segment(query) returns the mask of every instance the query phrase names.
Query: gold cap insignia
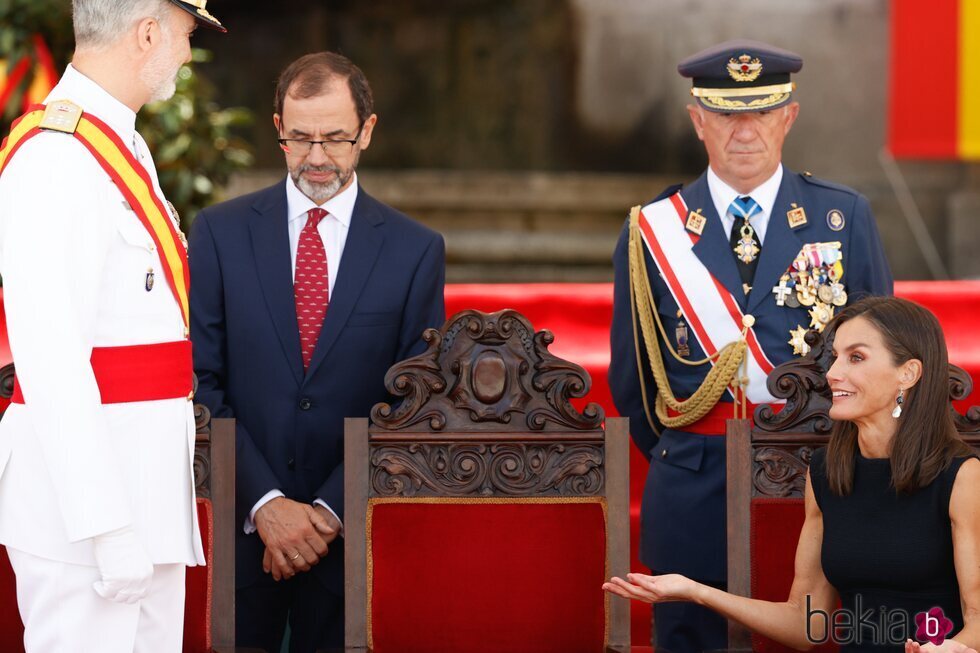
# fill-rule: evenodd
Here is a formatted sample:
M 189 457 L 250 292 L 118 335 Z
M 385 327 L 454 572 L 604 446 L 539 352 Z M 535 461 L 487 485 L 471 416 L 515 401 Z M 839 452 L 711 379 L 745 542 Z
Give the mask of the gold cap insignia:
M 761 75 L 763 67 L 759 58 L 753 58 L 747 54 L 742 54 L 737 59 L 732 57 L 727 65 L 728 74 L 737 82 L 750 82 L 754 81 Z
M 211 21 L 221 27 L 222 26 L 219 20 L 206 10 L 206 7 L 208 0 L 180 0 L 184 3 L 190 5 L 196 9 L 196 13 L 206 19 Z
M 49 103 L 46 107 L 45 111 L 39 126 L 40 129 L 65 133 L 70 134 L 74 134 L 82 116 L 83 112 L 81 107 L 68 100 L 58 100 Z

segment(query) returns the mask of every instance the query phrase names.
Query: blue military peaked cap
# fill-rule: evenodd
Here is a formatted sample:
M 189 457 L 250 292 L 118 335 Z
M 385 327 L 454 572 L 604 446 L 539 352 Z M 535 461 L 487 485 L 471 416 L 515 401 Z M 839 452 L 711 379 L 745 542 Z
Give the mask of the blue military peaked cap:
M 206 27 L 223 33 L 227 32 L 226 28 L 211 14 L 206 10 L 207 0 L 170 0 L 173 4 L 194 16 L 198 23 Z
M 684 59 L 677 67 L 681 75 L 693 79 L 692 94 L 702 106 L 711 111 L 725 113 L 768 110 L 788 104 L 795 86 L 789 76 L 802 68 L 802 58 L 795 53 L 760 42 L 748 40 L 732 40 L 713 46 Z

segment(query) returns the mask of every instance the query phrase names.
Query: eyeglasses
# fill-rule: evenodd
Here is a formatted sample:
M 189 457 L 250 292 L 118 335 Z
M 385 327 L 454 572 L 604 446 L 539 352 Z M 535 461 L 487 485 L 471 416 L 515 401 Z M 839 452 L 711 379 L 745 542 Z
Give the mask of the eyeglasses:
M 359 140 L 362 128 L 360 128 L 357 135 L 354 139 L 335 139 L 318 141 L 314 140 L 279 138 L 278 142 L 280 146 L 286 153 L 302 157 L 308 156 L 314 146 L 319 145 L 328 157 L 343 157 L 349 155 Z

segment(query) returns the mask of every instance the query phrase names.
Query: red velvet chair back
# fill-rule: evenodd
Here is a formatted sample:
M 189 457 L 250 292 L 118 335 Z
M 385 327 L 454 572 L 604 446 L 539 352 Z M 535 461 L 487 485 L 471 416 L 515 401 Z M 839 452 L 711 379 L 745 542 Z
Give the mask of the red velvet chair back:
M 785 601 L 791 588 L 797 543 L 804 520 L 803 495 L 807 470 L 812 452 L 828 442 L 831 425 L 828 413 L 832 398 L 824 376 L 831 363 L 831 348 L 819 335 L 808 335 L 812 348 L 806 357 L 788 362 L 776 368 L 767 380 L 770 392 L 787 403 L 778 413 L 767 407 L 758 408 L 753 420 L 729 420 L 727 433 L 728 551 L 728 590 L 734 593 L 772 601 Z M 952 407 L 972 393 L 972 382 L 968 374 L 956 366 L 950 365 L 950 406 L 962 437 L 980 450 L 980 409 L 974 407 L 964 417 Z M 792 650 L 731 623 L 729 631 L 729 650 L 752 650 L 764 653 L 788 653 Z M 838 647 L 829 642 L 816 647 L 814 651 L 836 651 Z
M 440 329 L 426 332 L 427 352 L 394 366 L 385 377 L 388 390 L 403 401 L 396 408 L 379 403 L 368 419 L 347 419 L 345 431 L 345 529 L 347 649 L 405 653 L 448 651 L 459 653 L 533 652 L 538 653 L 600 653 L 608 648 L 626 650 L 629 644 L 629 605 L 602 592 L 600 585 L 609 574 L 628 571 L 628 435 L 624 419 L 605 420 L 599 406 L 589 403 L 580 413 L 571 402 L 589 392 L 590 378 L 583 368 L 549 354 L 550 332 L 536 332 L 522 315 L 510 309 L 490 314 L 470 310 L 455 315 Z

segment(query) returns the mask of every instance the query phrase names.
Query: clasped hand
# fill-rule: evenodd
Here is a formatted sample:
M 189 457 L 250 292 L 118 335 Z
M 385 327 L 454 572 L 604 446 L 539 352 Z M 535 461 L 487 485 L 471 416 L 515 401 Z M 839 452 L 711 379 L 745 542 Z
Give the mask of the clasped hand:
M 266 548 L 263 559 L 263 571 L 271 574 L 276 581 L 292 578 L 296 573 L 307 571 L 327 554 L 329 545 L 338 535 L 340 525 L 336 518 L 326 509 L 291 500 L 284 497 L 278 497 L 265 504 L 256 512 L 254 521 L 259 535 Z

